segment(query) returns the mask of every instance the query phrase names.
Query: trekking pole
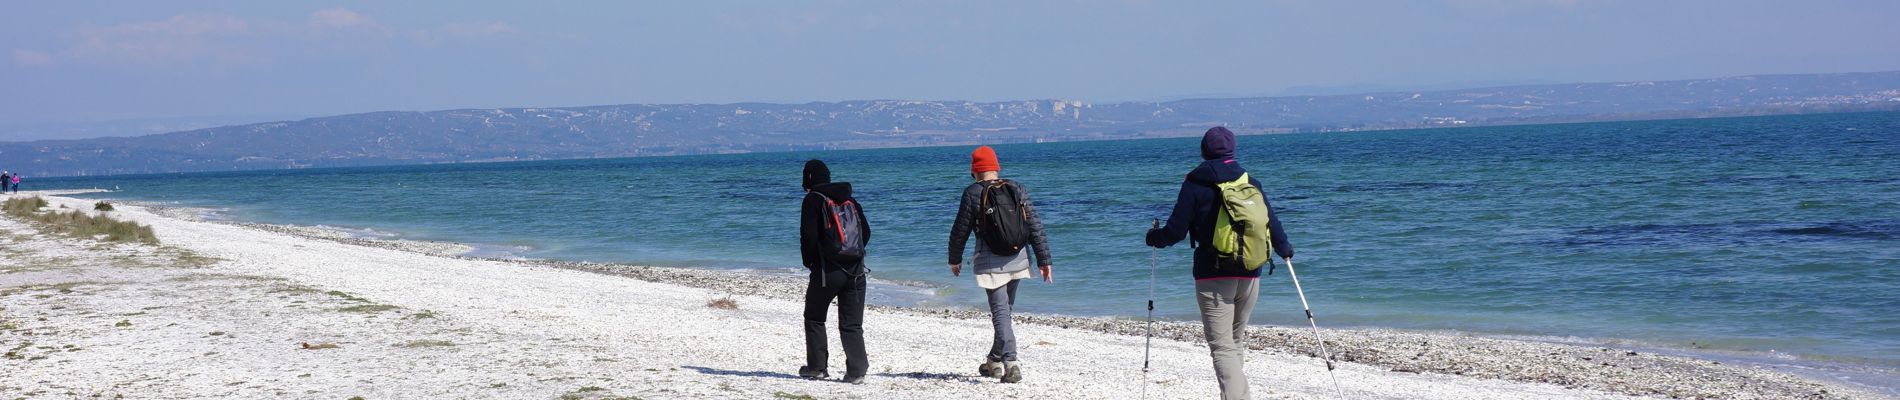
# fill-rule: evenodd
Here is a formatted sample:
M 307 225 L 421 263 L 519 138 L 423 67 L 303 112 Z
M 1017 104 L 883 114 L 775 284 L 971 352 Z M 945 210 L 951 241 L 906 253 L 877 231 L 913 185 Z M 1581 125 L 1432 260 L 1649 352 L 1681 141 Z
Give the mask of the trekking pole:
M 1149 289 L 1149 299 L 1147 303 L 1147 314 L 1146 341 L 1144 345 L 1144 353 L 1142 398 L 1146 399 L 1146 391 L 1149 380 L 1147 375 L 1150 371 L 1150 354 L 1152 342 L 1152 332 L 1156 277 L 1156 256 L 1158 249 L 1151 247 L 1151 279 Z M 1158 229 L 1160 225 L 1159 218 L 1153 220 L 1153 228 Z
M 1290 259 L 1287 260 L 1289 276 L 1295 285 L 1297 293 L 1315 337 L 1329 373 L 1336 391 L 1340 398 L 1345 398 L 1343 391 L 1340 387 L 1334 372 L 1335 367 L 1331 356 L 1325 345 L 1318 328 L 1314 317 L 1308 304 L 1298 280 L 1294 267 Z

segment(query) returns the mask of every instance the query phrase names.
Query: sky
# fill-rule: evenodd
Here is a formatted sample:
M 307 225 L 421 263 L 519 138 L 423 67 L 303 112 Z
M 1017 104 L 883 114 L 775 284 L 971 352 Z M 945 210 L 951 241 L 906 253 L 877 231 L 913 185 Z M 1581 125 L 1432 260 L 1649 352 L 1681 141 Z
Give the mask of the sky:
M 1755 74 L 1900 71 L 1900 1 L 1613 0 L 1211 1 L 688 1 L 684 2 L 278 1 L 0 1 L 0 125 L 201 117 L 327 115 L 374 111 L 654 103 L 801 102 L 864 99 L 972 100 L 1063 99 L 1104 102 L 1544 83 L 1685 79 Z

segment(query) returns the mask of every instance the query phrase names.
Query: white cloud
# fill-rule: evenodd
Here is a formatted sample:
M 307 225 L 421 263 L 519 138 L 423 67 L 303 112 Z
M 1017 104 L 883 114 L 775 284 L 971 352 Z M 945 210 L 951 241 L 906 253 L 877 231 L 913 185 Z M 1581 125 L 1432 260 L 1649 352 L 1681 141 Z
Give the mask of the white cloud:
M 1508 9 L 1513 10 L 1543 8 L 1547 7 L 1568 10 L 1576 9 L 1582 4 L 1584 0 L 1447 0 L 1445 4 L 1458 7 L 1477 9 Z
M 78 40 L 69 51 L 74 58 L 100 62 L 133 64 L 147 66 L 170 66 L 192 63 L 196 60 L 245 63 L 260 61 L 259 56 L 246 50 L 228 45 L 230 40 L 248 35 L 252 32 L 252 23 L 238 17 L 226 15 L 178 15 L 165 20 L 128 23 L 99 27 L 82 27 L 75 32 Z
M 344 8 L 329 8 L 312 12 L 302 21 L 246 17 L 218 14 L 178 15 L 163 20 L 134 22 L 103 26 L 84 26 L 73 30 L 74 41 L 61 58 L 100 64 L 114 64 L 150 68 L 235 67 L 276 63 L 298 55 L 330 56 L 400 45 L 398 28 L 386 25 L 368 15 Z M 431 44 L 447 39 L 467 39 L 519 33 L 513 25 L 495 20 L 446 24 L 438 28 L 414 30 L 418 43 Z M 24 54 L 16 50 L 13 59 L 16 64 L 35 63 L 42 66 L 55 58 L 48 54 Z
M 33 50 L 13 49 L 11 55 L 11 60 L 17 66 L 39 68 L 50 68 L 56 65 L 52 56 L 47 53 Z
M 241 34 L 249 32 L 249 23 L 233 15 L 178 15 L 165 20 L 128 23 L 103 27 L 84 29 L 81 33 L 91 36 L 130 35 L 161 35 L 194 36 Z
M 463 37 L 480 37 L 519 33 L 518 29 L 507 23 L 491 21 L 453 23 L 445 25 L 439 30 L 448 35 Z
M 775 11 L 745 11 L 719 14 L 715 17 L 717 22 L 723 29 L 771 32 L 786 35 L 796 35 L 836 27 L 838 18 L 828 13 L 815 10 L 800 10 L 791 12 Z M 856 24 L 845 24 L 852 26 Z
M 349 28 L 368 25 L 373 26 L 377 24 L 369 17 L 344 8 L 332 8 L 313 12 L 309 17 L 307 23 L 311 26 L 319 28 Z
M 439 45 L 445 39 L 475 39 L 517 34 L 520 30 L 510 24 L 496 21 L 475 21 L 471 22 L 459 22 L 446 24 L 434 29 L 409 31 L 409 37 L 418 44 L 429 46 Z

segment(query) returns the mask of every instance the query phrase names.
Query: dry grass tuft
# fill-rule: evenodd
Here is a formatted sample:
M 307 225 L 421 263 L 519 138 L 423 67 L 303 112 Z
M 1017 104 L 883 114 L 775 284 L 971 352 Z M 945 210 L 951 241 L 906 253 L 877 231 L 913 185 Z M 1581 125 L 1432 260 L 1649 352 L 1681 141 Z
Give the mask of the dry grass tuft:
M 347 312 L 370 313 L 376 313 L 398 309 L 398 306 L 377 304 L 363 304 L 340 308 L 336 311 Z
M 0 207 L 6 214 L 13 215 L 30 215 L 36 213 L 41 209 L 46 207 L 50 204 L 42 198 L 37 196 L 32 197 L 8 199 Z
M 307 350 L 336 349 L 340 347 L 334 343 L 323 343 L 313 344 L 306 342 L 301 343 L 301 348 Z
M 158 240 L 151 227 L 133 222 L 119 220 L 104 216 L 93 216 L 79 211 L 57 212 L 39 212 L 49 203 L 36 195 L 32 197 L 8 199 L 0 207 L 8 215 L 24 218 L 46 224 L 48 229 L 53 232 L 83 237 L 92 238 L 104 235 L 104 240 L 110 242 L 133 242 L 151 244 L 157 244 Z
M 738 303 L 729 296 L 709 300 L 706 306 L 710 308 L 726 310 L 736 310 L 738 307 Z
M 451 347 L 456 345 L 452 342 L 443 340 L 415 340 L 397 346 L 397 347 L 410 348 L 441 347 Z

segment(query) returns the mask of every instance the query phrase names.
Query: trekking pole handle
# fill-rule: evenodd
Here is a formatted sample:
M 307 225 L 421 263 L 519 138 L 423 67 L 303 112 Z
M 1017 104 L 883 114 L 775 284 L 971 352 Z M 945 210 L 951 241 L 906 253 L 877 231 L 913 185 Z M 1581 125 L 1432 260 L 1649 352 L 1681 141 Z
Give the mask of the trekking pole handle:
M 1153 223 L 1152 227 L 1156 229 L 1160 227 L 1161 222 L 1159 218 L 1155 218 L 1154 220 L 1153 218 Z

